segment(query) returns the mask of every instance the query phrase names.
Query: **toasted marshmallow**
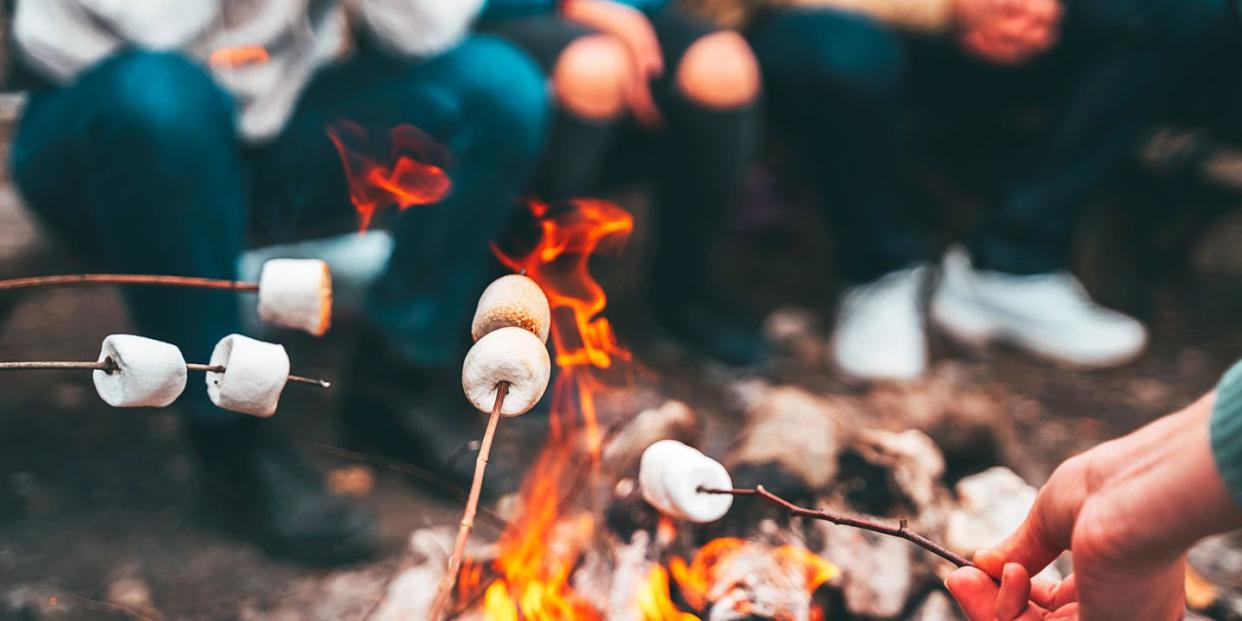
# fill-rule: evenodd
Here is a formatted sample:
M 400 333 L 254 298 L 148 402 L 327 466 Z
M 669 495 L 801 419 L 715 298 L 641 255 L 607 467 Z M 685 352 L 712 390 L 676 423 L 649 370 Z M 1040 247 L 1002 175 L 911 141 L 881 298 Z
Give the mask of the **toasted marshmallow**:
M 528 276 L 512 274 L 504 276 L 491 283 L 481 295 L 472 323 L 472 337 L 477 341 L 487 334 L 502 327 L 517 327 L 527 330 L 546 343 L 550 328 L 550 312 L 549 303 L 541 288 Z

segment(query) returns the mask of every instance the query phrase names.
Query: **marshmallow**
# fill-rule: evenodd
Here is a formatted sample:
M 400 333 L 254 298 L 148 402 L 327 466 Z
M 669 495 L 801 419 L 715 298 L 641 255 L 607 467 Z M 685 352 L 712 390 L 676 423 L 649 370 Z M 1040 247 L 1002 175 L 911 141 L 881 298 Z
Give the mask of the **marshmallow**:
M 119 369 L 111 371 L 97 370 L 93 372 L 93 380 L 98 393 L 105 402 L 115 407 L 164 407 L 176 400 L 184 390 L 187 378 L 186 362 L 179 348 L 170 344 L 139 336 L 118 334 L 105 337 L 98 362 L 110 359 Z
M 468 399 L 479 410 L 490 413 L 493 408 L 499 382 L 506 382 L 510 385 L 500 414 L 511 417 L 520 415 L 530 410 L 540 400 L 549 382 L 551 363 L 545 344 L 532 333 L 517 327 L 502 327 L 483 336 L 468 352 L 463 364 L 462 385 Z
M 732 489 L 732 481 L 726 469 L 719 463 L 693 448 L 672 440 L 662 440 L 651 445 L 645 450 L 640 463 L 639 481 L 644 499 L 662 513 L 678 518 L 700 523 L 716 521 L 725 515 L 731 506 L 733 499 L 731 495 L 701 493 L 699 488 L 722 489 Z
M 550 327 L 550 310 L 548 301 L 540 286 L 528 277 L 514 274 L 501 277 L 489 285 L 481 296 L 472 323 L 471 334 L 476 341 L 487 334 L 500 328 L 510 326 L 522 328 L 538 336 L 540 340 L 546 343 Z
M 330 328 L 332 309 L 332 282 L 329 267 L 324 261 L 317 259 L 271 259 L 264 263 L 259 280 L 259 296 L 258 312 L 263 321 L 280 326 L 302 330 L 316 336 L 321 336 Z
M 226 367 L 223 372 L 208 372 L 206 379 L 209 397 L 214 404 L 224 409 L 262 417 L 269 417 L 275 413 L 281 393 L 287 381 L 290 369 L 289 358 L 283 346 L 256 340 L 237 334 L 232 334 L 221 340 L 214 349 L 209 365 Z

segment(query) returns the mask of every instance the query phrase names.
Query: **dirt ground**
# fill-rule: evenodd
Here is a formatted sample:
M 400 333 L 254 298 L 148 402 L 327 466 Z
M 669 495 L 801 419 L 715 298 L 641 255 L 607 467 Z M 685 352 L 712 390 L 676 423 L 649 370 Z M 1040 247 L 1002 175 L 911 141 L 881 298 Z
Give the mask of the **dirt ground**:
M 275 604 L 273 599 L 295 582 L 331 571 L 273 560 L 218 529 L 194 492 L 193 464 L 179 435 L 175 409 L 142 412 L 111 409 L 98 400 L 84 373 L 47 373 L 0 376 L 0 619 L 16 618 L 28 601 L 41 601 L 42 618 L 125 619 L 135 615 L 102 603 L 121 577 L 137 577 L 148 590 L 155 609 L 167 619 L 244 619 Z M 1194 279 L 1182 283 L 1153 282 L 1152 304 L 1142 314 L 1152 328 L 1151 350 L 1137 362 L 1122 369 L 1088 372 L 1054 368 L 1008 351 L 966 352 L 934 339 L 936 373 L 999 395 L 1022 435 L 1033 478 L 1076 451 L 1169 412 L 1206 391 L 1242 350 L 1242 222 L 1235 218 L 1202 245 Z M 815 276 L 828 265 L 825 252 L 771 258 L 771 245 L 742 243 L 730 249 L 740 272 L 769 290 L 754 306 L 763 311 L 788 301 L 804 309 L 795 313 L 802 348 L 757 375 L 822 391 L 866 394 L 864 389 L 847 387 L 831 377 L 816 346 L 824 340 L 833 281 Z M 116 290 L 50 290 L 24 297 L 0 331 L 0 360 L 93 358 L 102 337 L 127 326 Z M 652 371 L 646 378 L 663 392 L 711 413 L 717 444 L 727 443 L 728 422 L 736 417 L 721 389 L 748 377 L 690 357 L 658 334 L 638 303 L 622 299 L 633 283 L 612 273 L 618 284 L 614 317 L 622 339 Z M 406 535 L 415 527 L 455 522 L 457 505 L 380 468 L 374 489 L 362 500 L 380 513 L 391 553 L 373 564 L 377 576 L 394 567 Z M 332 395 L 310 390 L 289 390 L 279 420 L 305 448 L 337 442 Z M 301 373 L 336 378 L 350 335 L 347 327 L 320 341 L 298 338 L 289 343 Z M 1 251 L 22 244 L 26 234 L 10 194 L 0 204 Z M 315 453 L 327 469 L 348 463 Z M 0 263 L 15 260 L 0 251 Z

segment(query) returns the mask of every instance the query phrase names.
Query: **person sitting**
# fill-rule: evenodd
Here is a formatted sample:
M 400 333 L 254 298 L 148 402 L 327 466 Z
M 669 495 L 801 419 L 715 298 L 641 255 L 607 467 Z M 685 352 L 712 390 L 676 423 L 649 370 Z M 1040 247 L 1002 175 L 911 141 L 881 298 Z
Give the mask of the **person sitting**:
M 708 262 L 713 234 L 748 172 L 756 142 L 759 78 L 755 61 L 745 41 L 735 32 L 720 30 L 671 6 L 666 0 L 490 0 L 480 27 L 508 38 L 532 54 L 549 75 L 556 109 L 555 124 L 532 191 L 539 197 L 553 201 L 586 195 L 613 179 L 603 174 L 605 170 L 651 173 L 655 179 L 655 255 L 649 278 L 651 299 L 657 320 L 672 333 L 700 351 L 727 362 L 744 365 L 759 360 L 765 348 L 756 324 L 729 313 L 710 291 Z
M 13 143 L 11 169 L 23 199 L 74 251 L 106 270 L 233 279 L 253 222 L 292 236 L 335 220 L 354 220 L 345 174 L 326 129 L 343 118 L 378 134 L 405 123 L 421 128 L 451 152 L 451 193 L 438 205 L 406 211 L 391 227 L 395 250 L 365 303 L 371 334 L 359 347 L 346 405 L 348 426 L 439 472 L 475 436 L 464 413 L 426 412 L 404 416 L 449 373 L 456 377 L 464 349 L 454 335 L 464 334 L 490 259 L 488 241 L 503 222 L 544 141 L 548 105 L 541 74 L 522 52 L 500 39 L 467 33 L 481 3 L 432 0 L 362 0 L 356 3 L 230 0 L 184 3 L 100 3 L 83 0 L 40 0 L 17 4 L 14 36 L 23 62 L 44 80 L 30 95 Z M 203 391 L 188 391 L 179 405 L 208 490 L 220 493 L 222 511 L 274 550 L 316 560 L 337 560 L 371 554 L 378 539 L 372 514 L 327 492 L 320 477 L 272 427 L 272 422 L 224 412 L 211 405 Z M 235 295 L 185 289 L 134 289 L 123 291 L 138 334 L 177 344 L 190 360 L 207 360 L 217 339 L 243 330 Z M 361 35 L 351 55 L 350 32 Z
M 1072 233 L 1086 200 L 1133 151 L 1143 132 L 1176 92 L 1187 71 L 1209 50 L 1217 28 L 1227 20 L 1221 0 L 1153 0 L 796 0 L 763 4 L 755 14 L 738 17 L 759 61 L 772 127 L 786 137 L 822 191 L 836 232 L 838 265 L 849 286 L 843 294 L 828 362 L 854 379 L 907 379 L 921 376 L 929 361 L 921 294 L 933 274 L 929 236 L 900 187 L 908 176 L 903 158 L 908 144 L 903 126 L 912 101 L 933 110 L 938 120 L 958 119 L 977 132 L 980 118 L 1018 103 L 1055 99 L 1056 114 L 1031 163 L 1008 163 L 999 204 L 965 246 L 946 254 L 930 302 L 930 320 L 952 337 L 975 345 L 1002 340 L 1037 356 L 1076 366 L 1112 366 L 1131 360 L 1145 348 L 1146 330 L 1136 319 L 1099 306 L 1066 268 Z

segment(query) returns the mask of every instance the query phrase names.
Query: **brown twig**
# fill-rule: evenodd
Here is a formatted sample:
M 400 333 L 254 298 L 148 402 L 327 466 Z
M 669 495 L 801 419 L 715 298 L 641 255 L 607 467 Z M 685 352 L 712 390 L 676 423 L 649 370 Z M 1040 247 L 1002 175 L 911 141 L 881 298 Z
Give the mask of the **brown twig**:
M 0 362 L 0 371 L 15 370 L 98 370 L 111 373 L 120 369 L 110 357 L 103 361 L 91 362 L 41 361 Z M 288 378 L 290 382 L 313 385 L 325 388 L 331 388 L 331 382 L 321 379 L 289 374 Z M 224 365 L 213 365 L 193 363 L 186 363 L 187 370 L 221 373 L 227 369 Z
M 164 275 L 130 274 L 109 274 L 77 274 L 28 277 L 0 280 L 0 290 L 52 287 L 85 284 L 150 285 L 173 286 L 236 291 L 258 291 L 259 287 L 258 283 L 207 278 Z
M 482 441 L 477 459 L 470 492 L 446 571 L 441 581 L 431 609 L 430 621 L 440 621 L 443 617 L 454 587 L 478 506 L 485 472 L 494 436 L 500 420 L 503 403 L 509 388 L 508 382 L 502 382 L 497 385 L 497 394 Z
M 908 529 L 906 520 L 901 520 L 897 525 L 876 521 L 861 517 L 799 507 L 759 485 L 754 488 L 722 489 L 700 488 L 699 492 L 711 494 L 724 494 L 736 496 L 756 496 L 768 501 L 784 509 L 792 515 L 826 521 L 834 524 L 853 527 L 907 540 L 938 556 L 960 567 L 975 567 L 974 563 L 921 535 Z

